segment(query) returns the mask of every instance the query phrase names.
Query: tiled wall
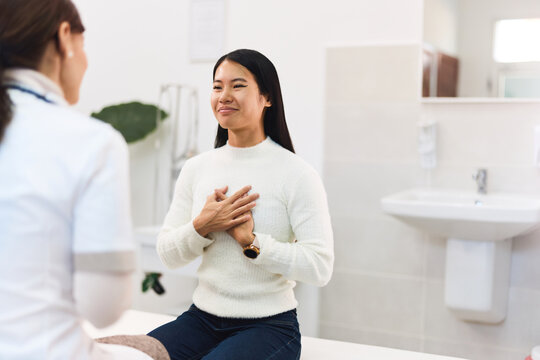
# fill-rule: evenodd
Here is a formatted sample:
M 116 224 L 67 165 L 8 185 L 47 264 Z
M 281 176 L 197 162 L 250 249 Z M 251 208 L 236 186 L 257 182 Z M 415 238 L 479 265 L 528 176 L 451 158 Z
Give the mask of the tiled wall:
M 327 49 L 327 83 L 325 129 L 324 176 L 334 228 L 336 257 L 334 278 L 322 291 L 321 308 L 321 337 L 463 357 L 474 360 L 523 360 L 532 346 L 540 344 L 540 231 L 514 240 L 508 314 L 504 322 L 497 325 L 474 324 L 458 320 L 443 304 L 444 282 L 445 240 L 428 236 L 382 213 L 379 203 L 380 197 L 414 186 L 427 186 L 475 189 L 471 174 L 476 167 L 488 168 L 488 191 L 506 191 L 532 193 L 540 197 L 540 170 L 533 166 L 533 127 L 540 124 L 540 104 L 483 103 L 453 104 L 421 104 L 419 97 L 419 45 L 399 45 L 337 48 Z M 438 167 L 432 171 L 421 170 L 416 151 L 416 124 L 421 118 L 438 122 Z

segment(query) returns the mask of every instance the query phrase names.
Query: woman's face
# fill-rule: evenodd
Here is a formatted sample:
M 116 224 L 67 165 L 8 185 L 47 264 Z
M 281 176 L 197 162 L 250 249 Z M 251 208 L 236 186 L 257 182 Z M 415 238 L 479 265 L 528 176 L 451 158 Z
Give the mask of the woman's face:
M 83 78 L 88 66 L 87 58 L 84 48 L 84 35 L 79 33 L 72 33 L 69 41 L 70 43 L 70 50 L 63 60 L 60 75 L 60 83 L 66 99 L 70 104 L 74 104 L 78 101 L 80 88 Z
M 271 106 L 270 102 L 260 92 L 255 78 L 249 70 L 243 66 L 233 61 L 225 60 L 220 64 L 215 73 L 211 98 L 211 105 L 215 116 L 222 128 L 234 131 L 252 130 L 255 131 L 263 126 L 263 117 L 265 108 Z

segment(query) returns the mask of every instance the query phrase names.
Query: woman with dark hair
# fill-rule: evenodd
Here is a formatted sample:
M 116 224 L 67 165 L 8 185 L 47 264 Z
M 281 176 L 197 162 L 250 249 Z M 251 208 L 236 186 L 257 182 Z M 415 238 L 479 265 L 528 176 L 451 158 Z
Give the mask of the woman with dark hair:
M 83 36 L 84 28 L 75 6 L 68 0 L 0 0 L 0 338 L 0 359 L 20 360 L 45 359 L 169 359 L 162 345 L 153 338 L 142 336 L 116 341 L 107 338 L 108 344 L 95 342 L 84 333 L 81 323 L 85 318 L 100 328 L 113 323 L 131 303 L 134 245 L 132 241 L 128 192 L 128 158 L 127 147 L 122 137 L 108 125 L 76 113 L 67 107 L 78 100 L 80 87 L 87 65 Z M 131 342 L 133 346 L 122 346 L 122 342 Z
M 163 342 L 172 359 L 299 359 L 301 349 L 300 334 L 296 313 L 297 302 L 293 290 L 296 280 L 324 287 L 331 277 L 334 257 L 332 232 L 324 188 L 316 171 L 295 154 L 286 123 L 278 75 L 272 63 L 256 50 L 235 50 L 220 58 L 214 67 L 211 105 L 219 125 L 214 150 L 199 155 L 187 161 L 178 178 L 172 203 L 158 238 L 157 251 L 164 264 L 171 268 L 182 266 L 202 255 L 202 263 L 198 271 L 199 284 L 193 296 L 193 306 L 174 321 L 157 328 L 148 334 Z

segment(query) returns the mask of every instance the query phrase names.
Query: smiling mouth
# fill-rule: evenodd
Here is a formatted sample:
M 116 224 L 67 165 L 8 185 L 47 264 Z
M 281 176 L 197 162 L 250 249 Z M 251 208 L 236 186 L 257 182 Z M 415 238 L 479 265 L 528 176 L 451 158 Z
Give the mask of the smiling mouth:
M 233 108 L 219 108 L 218 111 L 218 113 L 224 114 L 231 113 L 235 111 L 237 111 L 237 109 Z

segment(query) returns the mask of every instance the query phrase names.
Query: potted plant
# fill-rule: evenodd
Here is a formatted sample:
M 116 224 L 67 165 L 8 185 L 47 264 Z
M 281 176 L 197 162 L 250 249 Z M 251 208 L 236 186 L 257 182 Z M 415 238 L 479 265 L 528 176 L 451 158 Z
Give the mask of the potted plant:
M 128 102 L 104 107 L 101 111 L 92 113 L 91 116 L 110 124 L 123 135 L 127 143 L 132 143 L 143 139 L 149 134 L 156 130 L 157 119 L 165 120 L 169 115 L 163 110 L 154 105 L 148 104 L 144 104 L 140 102 Z

